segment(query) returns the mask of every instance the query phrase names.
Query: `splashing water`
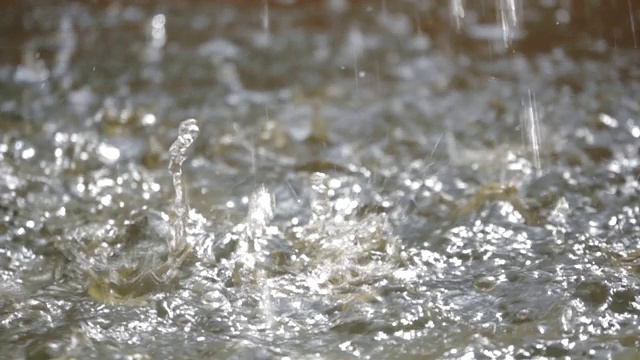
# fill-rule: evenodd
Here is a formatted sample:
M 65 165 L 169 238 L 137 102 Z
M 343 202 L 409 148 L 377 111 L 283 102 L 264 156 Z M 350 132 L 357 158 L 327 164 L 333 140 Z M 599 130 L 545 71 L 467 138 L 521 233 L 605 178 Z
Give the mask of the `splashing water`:
M 274 318 L 271 291 L 271 286 L 265 268 L 266 259 L 269 255 L 269 251 L 266 248 L 269 239 L 268 234 L 277 233 L 277 228 L 268 226 L 273 218 L 274 206 L 273 195 L 262 185 L 258 190 L 253 193 L 250 198 L 247 219 L 247 232 L 253 246 L 253 254 L 251 254 L 255 262 L 254 266 L 258 267 L 256 275 L 256 279 L 262 290 L 260 298 L 260 307 L 265 321 L 268 326 L 272 326 Z
M 187 119 L 180 124 L 178 137 L 169 150 L 170 156 L 170 160 L 168 169 L 171 174 L 175 191 L 175 202 L 172 210 L 173 220 L 172 226 L 174 235 L 171 244 L 169 244 L 171 250 L 179 250 L 186 242 L 186 230 L 185 228 L 189 211 L 189 207 L 188 198 L 186 192 L 186 185 L 183 178 L 183 170 L 182 165 L 186 158 L 186 152 L 191 145 L 196 139 L 199 133 L 196 119 Z
M 175 189 L 175 203 L 169 215 L 145 208 L 135 210 L 125 222 L 123 231 L 119 231 L 111 222 L 107 224 L 90 224 L 76 228 L 68 234 L 69 241 L 60 241 L 59 247 L 65 255 L 75 263 L 83 273 L 89 277 L 87 292 L 94 300 L 110 303 L 134 303 L 169 284 L 176 278 L 185 262 L 193 253 L 193 247 L 199 247 L 187 241 L 187 235 L 200 239 L 199 227 L 204 223 L 204 219 L 195 212 L 190 213 L 182 171 L 182 165 L 186 158 L 186 152 L 197 137 L 199 132 L 196 120 L 188 119 L 181 123 L 178 137 L 169 150 L 170 155 L 169 170 L 172 175 Z
M 263 186 L 261 186 L 249 196 L 247 217 L 243 222 L 235 226 L 231 233 L 227 235 L 235 238 L 237 242 L 237 246 L 235 251 L 236 255 L 233 261 L 251 273 L 262 268 L 270 254 L 268 247 L 270 240 L 274 235 L 278 234 L 278 228 L 274 226 L 270 225 L 274 215 L 274 202 L 273 195 Z
M 269 192 L 264 186 L 262 186 L 250 196 L 247 220 L 247 235 L 253 239 L 253 249 L 259 253 L 264 248 L 265 242 L 264 236 L 269 233 L 269 224 L 273 218 L 274 206 L 273 196 Z

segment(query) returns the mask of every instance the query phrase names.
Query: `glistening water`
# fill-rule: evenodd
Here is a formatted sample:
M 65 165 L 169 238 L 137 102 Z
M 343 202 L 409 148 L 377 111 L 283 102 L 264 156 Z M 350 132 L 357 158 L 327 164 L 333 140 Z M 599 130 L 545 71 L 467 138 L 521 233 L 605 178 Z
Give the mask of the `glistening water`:
M 95 1 L 9 0 L 0 3 L 0 347 L 0 358 L 21 359 L 637 359 L 640 346 L 640 101 L 639 4 L 635 1 L 522 0 L 434 1 L 378 0 Z

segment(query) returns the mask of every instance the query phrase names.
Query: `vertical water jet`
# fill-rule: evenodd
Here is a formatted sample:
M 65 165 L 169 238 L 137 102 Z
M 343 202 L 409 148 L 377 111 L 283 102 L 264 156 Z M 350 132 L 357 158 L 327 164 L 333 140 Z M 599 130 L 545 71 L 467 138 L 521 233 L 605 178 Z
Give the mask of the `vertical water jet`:
M 274 203 L 272 194 L 263 186 L 262 186 L 250 196 L 248 207 L 247 224 L 247 233 L 253 244 L 253 251 L 260 252 L 264 247 L 264 237 L 267 233 L 269 224 L 274 216 Z
M 186 153 L 188 149 L 197 138 L 199 133 L 196 119 L 191 118 L 183 121 L 180 125 L 178 137 L 169 149 L 170 159 L 168 169 L 171 174 L 175 192 L 174 205 L 172 209 L 172 221 L 173 237 L 169 246 L 170 251 L 176 250 L 180 250 L 186 242 L 186 224 L 189 211 L 189 205 L 186 186 L 183 176 L 183 169 L 182 165 L 186 158 Z

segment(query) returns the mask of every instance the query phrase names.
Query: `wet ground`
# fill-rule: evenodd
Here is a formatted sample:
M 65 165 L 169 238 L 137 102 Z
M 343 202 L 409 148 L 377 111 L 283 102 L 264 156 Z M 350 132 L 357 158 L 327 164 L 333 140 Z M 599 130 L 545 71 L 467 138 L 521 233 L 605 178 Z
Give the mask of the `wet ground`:
M 7 1 L 0 6 L 0 337 L 1 358 L 14 359 L 356 359 L 507 359 L 550 358 L 637 359 L 640 343 L 640 171 L 640 54 L 637 48 L 640 4 L 630 1 L 279 1 L 101 2 Z

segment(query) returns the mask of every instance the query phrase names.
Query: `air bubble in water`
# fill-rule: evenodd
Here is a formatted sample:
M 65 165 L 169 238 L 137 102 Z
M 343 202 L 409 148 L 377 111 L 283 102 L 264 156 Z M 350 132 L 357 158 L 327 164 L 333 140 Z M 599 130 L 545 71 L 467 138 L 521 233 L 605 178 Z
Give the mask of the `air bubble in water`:
M 495 277 L 487 275 L 482 275 L 473 280 L 473 287 L 480 291 L 485 292 L 489 292 L 493 291 L 496 287 L 497 285 L 497 281 Z

